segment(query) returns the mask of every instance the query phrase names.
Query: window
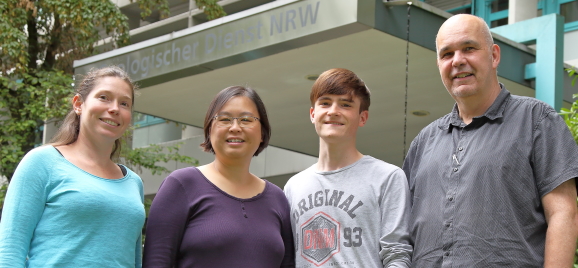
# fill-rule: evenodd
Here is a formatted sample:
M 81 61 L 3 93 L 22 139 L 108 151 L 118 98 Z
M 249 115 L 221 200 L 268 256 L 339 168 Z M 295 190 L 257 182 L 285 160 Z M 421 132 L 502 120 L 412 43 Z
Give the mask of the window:
M 578 21 L 578 1 L 574 1 L 570 2 L 564 3 L 560 5 L 560 15 L 565 17 L 565 23 L 574 22 Z
M 134 112 L 132 121 L 134 122 L 133 124 L 135 128 L 139 128 L 157 124 L 164 123 L 167 121 L 164 119 L 148 115 L 143 114 L 136 112 Z
M 551 14 L 552 10 L 559 14 L 565 18 L 565 23 L 564 27 L 566 32 L 571 31 L 578 30 L 578 0 L 559 0 L 554 4 L 550 2 L 547 2 L 543 0 L 538 1 L 538 16 L 542 16 L 545 5 L 550 5 L 549 8 Z
M 508 15 L 509 1 L 507 0 L 495 0 L 491 2 L 490 26 L 491 28 L 506 25 L 508 24 Z

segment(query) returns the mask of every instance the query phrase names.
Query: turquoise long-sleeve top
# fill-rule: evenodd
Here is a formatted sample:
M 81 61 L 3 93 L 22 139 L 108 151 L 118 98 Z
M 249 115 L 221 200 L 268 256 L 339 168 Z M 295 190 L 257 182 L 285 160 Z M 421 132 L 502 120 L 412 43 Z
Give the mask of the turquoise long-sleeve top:
M 23 159 L 16 169 L 8 189 L 0 223 L 0 267 L 56 267 L 60 268 L 77 267 L 89 268 L 94 267 L 141 267 L 141 232 L 145 217 L 143 202 L 143 186 L 140 177 L 127 168 L 127 173 L 122 179 L 106 179 L 92 175 L 77 167 L 64 158 L 53 146 L 44 146 L 32 150 Z

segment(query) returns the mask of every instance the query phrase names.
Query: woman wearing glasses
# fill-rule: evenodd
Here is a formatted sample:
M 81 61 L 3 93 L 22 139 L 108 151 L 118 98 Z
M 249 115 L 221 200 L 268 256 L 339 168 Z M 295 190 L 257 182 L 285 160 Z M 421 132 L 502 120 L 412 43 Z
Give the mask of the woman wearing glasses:
M 212 100 L 205 118 L 204 126 L 205 140 L 201 145 L 204 151 L 213 153 L 215 157 L 214 161 L 204 166 L 184 168 L 173 172 L 163 182 L 151 206 L 147 225 L 143 267 L 250 267 L 255 268 L 294 267 L 294 247 L 290 221 L 290 211 L 288 203 L 281 189 L 274 185 L 257 177 L 249 172 L 251 159 L 267 147 L 270 136 L 270 127 L 264 105 L 255 91 L 249 88 L 234 85 L 223 90 Z

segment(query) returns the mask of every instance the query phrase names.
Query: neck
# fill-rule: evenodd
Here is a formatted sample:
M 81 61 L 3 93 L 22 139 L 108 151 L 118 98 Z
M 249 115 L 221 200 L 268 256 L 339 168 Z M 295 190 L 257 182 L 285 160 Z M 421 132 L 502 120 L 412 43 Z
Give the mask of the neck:
M 463 98 L 454 97 L 458 106 L 459 115 L 465 124 L 470 124 L 473 120 L 473 118 L 483 115 L 494 102 L 498 96 L 501 90 L 501 89 L 498 83 L 492 90 L 485 91 L 487 92 L 481 96 L 470 96 Z
M 250 164 L 250 160 L 248 161 L 234 161 L 228 160 L 230 161 L 223 160 L 216 157 L 214 161 L 209 165 L 213 167 L 214 170 L 224 178 L 232 182 L 239 183 L 244 183 L 248 182 L 252 179 L 252 175 L 249 171 Z
M 92 162 L 97 164 L 95 165 L 103 165 L 111 162 L 110 156 L 114 143 L 114 142 L 104 145 L 100 142 L 91 141 L 85 137 L 79 135 L 78 139 L 72 144 L 68 145 L 74 152 L 76 158 L 83 158 L 87 162 Z
M 322 139 L 320 137 L 320 142 L 319 159 L 316 166 L 319 171 L 327 171 L 336 170 L 347 166 L 352 164 L 362 158 L 363 156 L 357 149 L 355 145 L 355 139 L 351 142 L 346 142 L 342 143 L 338 142 L 334 143 L 327 143 Z

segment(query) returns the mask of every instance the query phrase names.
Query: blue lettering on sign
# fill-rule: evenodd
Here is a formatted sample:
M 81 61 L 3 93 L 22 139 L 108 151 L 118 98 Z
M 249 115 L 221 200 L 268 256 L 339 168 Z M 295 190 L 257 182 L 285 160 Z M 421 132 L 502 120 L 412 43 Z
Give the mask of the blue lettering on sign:
M 280 34 L 284 31 L 294 30 L 297 29 L 295 19 L 299 13 L 299 21 L 301 27 L 305 27 L 310 23 L 311 25 L 316 24 L 317 17 L 319 9 L 320 2 L 318 0 L 315 4 L 315 9 L 313 10 L 312 4 L 307 4 L 304 11 L 302 6 L 296 9 L 292 9 L 285 12 L 282 12 L 277 15 L 272 15 L 270 22 L 270 37 L 276 33 Z M 285 20 L 283 19 L 285 16 Z M 285 27 L 282 26 L 285 25 Z
M 164 49 L 156 46 L 156 51 L 153 47 L 146 53 L 144 49 L 137 54 L 129 54 L 122 58 L 120 58 L 115 62 L 118 66 L 128 72 L 133 77 L 146 78 L 153 69 L 161 69 L 176 64 L 180 64 L 188 61 L 189 67 L 192 61 L 199 60 L 201 53 L 208 55 L 217 51 L 234 49 L 236 46 L 249 43 L 258 40 L 263 39 L 263 33 L 267 31 L 263 22 L 259 20 L 246 28 L 223 32 L 223 28 L 216 31 L 209 31 L 203 36 L 199 36 L 198 40 L 193 39 L 184 44 L 176 42 L 167 43 Z M 276 15 L 272 15 L 270 19 L 270 36 L 294 30 L 316 24 L 319 11 L 320 1 L 312 3 L 284 11 Z M 351 199 L 347 204 L 342 204 L 342 209 L 347 212 Z M 335 203 L 339 202 L 339 197 Z M 356 217 L 352 213 L 351 217 Z
M 216 50 L 226 49 L 230 49 L 237 45 L 251 42 L 256 39 L 262 39 L 261 28 L 264 26 L 261 21 L 258 21 L 256 25 L 253 25 L 246 28 L 231 32 L 223 33 L 221 28 L 217 34 L 213 33 L 207 33 L 205 36 L 205 54 L 210 54 Z

